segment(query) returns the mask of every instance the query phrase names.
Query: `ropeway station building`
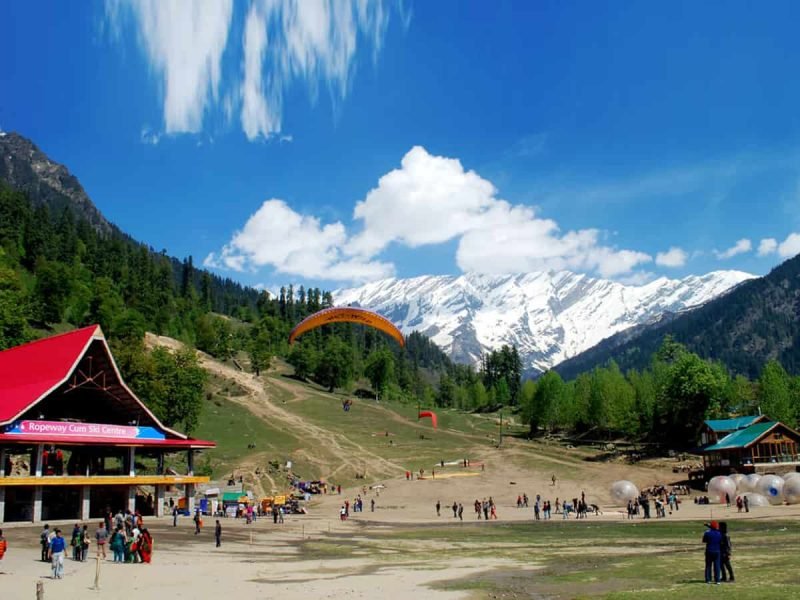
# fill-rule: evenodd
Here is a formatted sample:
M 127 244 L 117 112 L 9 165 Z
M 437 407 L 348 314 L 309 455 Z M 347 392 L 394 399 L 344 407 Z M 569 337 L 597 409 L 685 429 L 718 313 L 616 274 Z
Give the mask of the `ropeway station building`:
M 196 451 L 216 446 L 213 442 L 194 439 L 164 426 L 136 395 L 124 383 L 99 326 L 91 326 L 26 344 L 0 352 L 0 523 L 68 519 L 88 519 L 103 516 L 110 510 L 126 509 L 156 516 L 163 516 L 165 489 L 178 487 L 188 500 L 188 508 L 192 509 L 195 484 L 208 482 L 209 478 L 193 474 Z

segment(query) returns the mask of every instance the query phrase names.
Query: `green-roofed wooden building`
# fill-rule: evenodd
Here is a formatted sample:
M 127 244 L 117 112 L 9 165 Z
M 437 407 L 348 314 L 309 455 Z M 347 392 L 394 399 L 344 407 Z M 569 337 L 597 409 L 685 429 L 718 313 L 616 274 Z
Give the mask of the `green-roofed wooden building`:
M 740 417 L 720 420 L 706 420 L 701 436 L 701 443 L 706 477 L 736 472 L 745 473 L 761 471 L 781 471 L 796 470 L 800 463 L 798 452 L 800 445 L 800 433 L 782 423 L 771 420 L 764 415 Z

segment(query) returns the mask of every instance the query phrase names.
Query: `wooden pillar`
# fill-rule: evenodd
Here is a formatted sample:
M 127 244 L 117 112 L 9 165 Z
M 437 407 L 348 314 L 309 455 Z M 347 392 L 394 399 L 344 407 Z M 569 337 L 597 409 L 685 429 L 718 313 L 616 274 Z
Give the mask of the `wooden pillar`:
M 91 487 L 87 485 L 83 485 L 81 489 L 81 514 L 80 516 L 81 520 L 90 520 L 90 507 Z
M 164 485 L 158 485 L 158 483 L 155 487 L 155 516 L 159 518 L 164 516 L 164 509 L 165 487 Z
M 34 475 L 37 477 L 41 477 L 43 472 L 43 458 L 44 444 L 38 444 L 36 447 L 36 451 L 35 470 Z
M 40 522 L 42 519 L 42 486 L 38 485 L 34 487 L 33 514 L 33 522 Z

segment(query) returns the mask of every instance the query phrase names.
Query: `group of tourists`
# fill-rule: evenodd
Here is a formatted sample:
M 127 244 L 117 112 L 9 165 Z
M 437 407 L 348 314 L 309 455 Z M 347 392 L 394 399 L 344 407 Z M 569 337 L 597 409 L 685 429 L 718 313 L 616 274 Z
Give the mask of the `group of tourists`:
M 487 499 L 480 500 L 476 499 L 473 505 L 475 514 L 479 520 L 482 518 L 487 521 L 491 519 L 496 520 L 498 517 L 496 504 L 491 496 Z
M 153 540 L 147 528 L 143 527 L 141 515 L 125 511 L 119 511 L 115 516 L 108 512 L 103 521 L 99 522 L 94 534 L 90 534 L 88 525 L 77 523 L 73 527 L 69 544 L 72 549 L 72 560 L 78 562 L 86 562 L 92 536 L 97 546 L 97 555 L 99 559 L 107 559 L 106 546 L 108 545 L 113 555 L 113 562 L 148 563 L 152 560 Z M 51 563 L 53 579 L 59 579 L 63 577 L 67 543 L 60 528 L 51 529 L 46 523 L 40 533 L 41 561 Z

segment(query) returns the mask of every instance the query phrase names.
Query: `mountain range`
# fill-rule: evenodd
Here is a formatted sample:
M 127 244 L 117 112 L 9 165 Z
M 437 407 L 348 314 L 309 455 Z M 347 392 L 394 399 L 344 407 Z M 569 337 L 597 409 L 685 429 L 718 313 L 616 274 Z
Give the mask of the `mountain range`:
M 739 271 L 716 271 L 700 276 L 689 276 L 682 279 L 659 278 L 642 285 L 626 285 L 618 282 L 565 271 L 496 276 L 492 275 L 466 274 L 458 276 L 426 276 L 404 279 L 391 278 L 333 292 L 337 305 L 355 305 L 374 310 L 388 318 L 406 333 L 416 330 L 429 337 L 455 361 L 477 364 L 483 354 L 507 344 L 517 346 L 527 375 L 536 375 L 580 354 L 610 337 L 635 327 L 667 319 L 671 315 L 705 304 L 755 276 Z

